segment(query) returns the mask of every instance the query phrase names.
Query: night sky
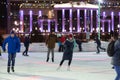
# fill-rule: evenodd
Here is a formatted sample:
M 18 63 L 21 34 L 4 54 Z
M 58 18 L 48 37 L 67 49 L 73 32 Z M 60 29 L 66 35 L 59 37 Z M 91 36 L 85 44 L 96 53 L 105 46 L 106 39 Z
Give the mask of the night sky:
M 6 4 L 6 0 L 0 0 L 0 27 L 1 29 L 7 27 L 7 13 Z

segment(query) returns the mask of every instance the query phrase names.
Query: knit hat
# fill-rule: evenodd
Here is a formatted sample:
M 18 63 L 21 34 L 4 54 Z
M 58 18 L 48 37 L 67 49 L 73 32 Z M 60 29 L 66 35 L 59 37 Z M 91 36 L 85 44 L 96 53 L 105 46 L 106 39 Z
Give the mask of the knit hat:
M 9 33 L 11 34 L 15 34 L 15 32 L 13 30 Z

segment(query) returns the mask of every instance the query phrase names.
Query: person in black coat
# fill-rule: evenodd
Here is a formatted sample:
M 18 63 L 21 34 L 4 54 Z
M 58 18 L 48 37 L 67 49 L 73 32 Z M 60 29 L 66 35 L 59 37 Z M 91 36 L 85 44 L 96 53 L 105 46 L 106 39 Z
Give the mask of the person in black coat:
M 28 53 L 28 52 L 30 41 L 29 35 L 25 36 L 24 44 L 25 48 L 25 51 L 23 52 L 23 56 L 29 56 Z
M 80 39 L 76 39 L 76 43 L 78 44 L 79 51 L 82 51 L 82 43 Z
M 1 46 L 2 48 L 3 39 L 2 35 L 0 35 L 0 56 L 2 56 L 1 53 Z
M 120 80 L 120 34 L 118 38 L 115 42 L 114 47 L 114 55 L 112 57 L 112 64 L 114 67 L 114 69 L 117 75 L 115 79 L 113 80 Z
M 60 63 L 58 68 L 57 69 L 57 70 L 60 69 L 60 68 L 65 60 L 69 60 L 68 65 L 68 70 L 70 70 L 70 67 L 73 55 L 74 41 L 73 36 L 71 35 L 69 35 L 69 38 L 65 41 L 64 46 L 65 47 L 62 59 Z
M 105 51 L 106 49 L 101 47 L 101 42 L 99 38 L 98 39 L 98 35 L 97 37 L 96 35 L 95 42 L 97 45 L 97 52 L 99 55 L 100 51 L 99 49 L 101 49 Z

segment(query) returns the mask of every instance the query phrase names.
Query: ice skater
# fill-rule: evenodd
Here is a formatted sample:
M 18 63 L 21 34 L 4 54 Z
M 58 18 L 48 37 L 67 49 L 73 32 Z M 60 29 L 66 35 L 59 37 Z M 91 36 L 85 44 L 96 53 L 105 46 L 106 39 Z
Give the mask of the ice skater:
M 98 35 L 97 37 L 96 35 L 95 42 L 97 45 L 97 52 L 95 53 L 99 54 L 100 52 L 99 48 L 100 49 L 101 49 L 105 51 L 106 49 L 101 47 L 101 42 L 99 38 L 98 39 Z
M 57 37 L 54 33 L 53 31 L 48 37 L 48 39 L 46 41 L 46 45 L 48 48 L 47 58 L 46 62 L 50 61 L 49 60 L 50 52 L 52 52 L 52 62 L 54 62 L 54 52 L 55 44 L 57 40 Z
M 25 35 L 24 45 L 25 47 L 25 51 L 23 52 L 23 56 L 29 56 L 28 53 L 30 41 L 29 35 Z
M 65 41 L 64 45 L 65 49 L 64 48 L 63 56 L 58 68 L 56 69 L 59 70 L 60 69 L 64 61 L 66 60 L 70 61 L 68 62 L 68 66 L 67 70 L 70 70 L 70 66 L 72 61 L 73 53 L 74 43 L 74 39 L 72 34 L 71 34 L 67 37 L 69 38 Z
M 80 39 L 76 39 L 76 44 L 77 42 L 79 50 L 81 53 L 82 49 L 82 41 Z
M 16 52 L 20 52 L 20 40 L 19 39 L 16 35 L 14 31 L 11 31 L 10 36 L 9 36 L 4 40 L 2 48 L 3 48 L 3 51 L 6 51 L 6 44 L 8 44 L 8 59 L 7 72 L 10 73 L 10 67 L 13 73 L 15 70 L 14 71 L 15 62 Z M 12 61 L 12 65 L 11 63 Z
M 114 67 L 114 69 L 117 75 L 115 79 L 113 80 L 120 80 L 120 34 L 118 38 L 115 42 L 114 47 L 114 54 L 112 58 L 112 64 Z

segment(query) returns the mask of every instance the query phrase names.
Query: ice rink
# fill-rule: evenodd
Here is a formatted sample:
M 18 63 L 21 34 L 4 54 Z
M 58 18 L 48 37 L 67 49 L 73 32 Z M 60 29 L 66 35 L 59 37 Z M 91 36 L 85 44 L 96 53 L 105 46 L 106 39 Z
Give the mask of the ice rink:
M 69 71 L 67 71 L 67 62 L 69 61 L 65 61 L 63 65 L 60 70 L 56 70 L 61 60 L 63 52 L 55 52 L 55 62 L 53 63 L 52 64 L 51 60 L 48 62 L 46 62 L 46 58 L 47 52 L 29 52 L 29 56 L 28 57 L 22 56 L 22 53 L 17 53 L 16 60 L 15 72 L 13 74 L 12 72 L 9 74 L 6 69 L 7 67 L 7 53 L 3 53 L 2 56 L 1 58 L 0 56 L 0 80 L 114 80 L 116 73 L 115 74 L 114 69 L 110 68 L 113 66 L 109 63 L 111 62 L 111 58 L 107 56 L 106 52 L 101 52 L 100 54 L 96 54 L 96 52 L 74 52 L 73 60 L 71 66 L 71 70 Z

